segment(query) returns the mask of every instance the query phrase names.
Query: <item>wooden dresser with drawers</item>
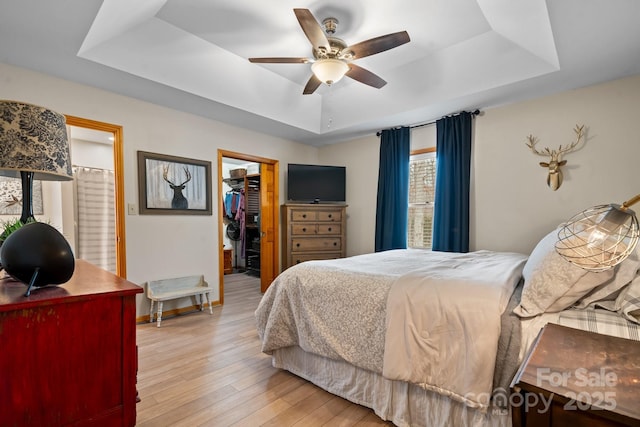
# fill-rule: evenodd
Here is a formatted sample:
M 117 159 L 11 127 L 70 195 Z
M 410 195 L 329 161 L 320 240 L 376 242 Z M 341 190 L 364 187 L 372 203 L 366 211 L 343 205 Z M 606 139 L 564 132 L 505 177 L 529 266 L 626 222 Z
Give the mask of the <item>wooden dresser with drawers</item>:
M 23 296 L 28 286 L 0 273 L 0 344 L 0 426 L 94 426 L 134 427 L 136 423 L 136 405 L 137 399 L 136 294 L 144 292 L 141 287 L 87 262 L 77 258 L 73 275 L 69 281 L 59 286 L 47 286 L 34 289 L 29 297 Z
M 316 260 L 342 258 L 346 256 L 346 205 L 340 204 L 307 204 L 287 203 L 281 206 L 282 224 L 283 228 L 282 237 L 282 254 L 283 270 L 293 265 L 310 260 Z

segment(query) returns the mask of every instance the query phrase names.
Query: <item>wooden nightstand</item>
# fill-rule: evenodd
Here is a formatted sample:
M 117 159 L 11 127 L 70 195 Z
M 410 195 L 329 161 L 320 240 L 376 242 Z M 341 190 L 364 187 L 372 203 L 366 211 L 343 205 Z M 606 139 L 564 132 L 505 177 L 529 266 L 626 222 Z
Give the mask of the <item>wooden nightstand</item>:
M 552 426 L 640 426 L 640 342 L 580 330 L 548 323 L 541 331 L 511 384 L 513 394 L 511 398 L 513 427 Z

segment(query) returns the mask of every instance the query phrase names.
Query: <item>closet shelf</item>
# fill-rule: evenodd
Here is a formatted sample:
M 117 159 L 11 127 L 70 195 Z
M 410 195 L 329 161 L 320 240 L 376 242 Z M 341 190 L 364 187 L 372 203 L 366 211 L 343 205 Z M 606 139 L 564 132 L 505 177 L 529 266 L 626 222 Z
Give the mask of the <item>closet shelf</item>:
M 223 182 L 230 186 L 233 189 L 243 189 L 244 187 L 244 177 L 240 177 L 242 178 L 225 178 L 224 177 Z

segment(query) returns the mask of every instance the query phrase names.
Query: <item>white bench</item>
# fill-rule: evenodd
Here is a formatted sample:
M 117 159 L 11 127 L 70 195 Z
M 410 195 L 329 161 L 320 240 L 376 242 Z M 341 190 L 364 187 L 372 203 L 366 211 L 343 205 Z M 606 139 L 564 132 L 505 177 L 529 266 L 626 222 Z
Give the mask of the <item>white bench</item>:
M 164 301 L 173 299 L 200 295 L 200 310 L 203 310 L 205 297 L 208 304 L 210 313 L 213 314 L 211 302 L 209 296 L 211 289 L 208 284 L 204 279 L 203 275 L 191 276 L 151 281 L 147 283 L 147 295 L 150 300 L 150 322 L 154 321 L 154 302 L 158 302 L 157 317 L 157 327 L 160 327 L 163 305 Z

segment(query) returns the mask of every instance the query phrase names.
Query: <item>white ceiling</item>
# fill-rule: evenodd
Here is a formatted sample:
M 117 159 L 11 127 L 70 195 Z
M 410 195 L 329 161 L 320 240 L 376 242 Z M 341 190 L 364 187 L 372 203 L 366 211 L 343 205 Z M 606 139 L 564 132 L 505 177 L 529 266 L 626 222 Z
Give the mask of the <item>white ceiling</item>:
M 21 66 L 266 133 L 318 146 L 372 133 L 383 128 L 421 123 L 463 110 L 481 109 L 640 73 L 640 0 L 404 0 L 300 1 L 294 4 L 280 0 L 77 0 L 55 1 L 29 0 L 0 0 L 0 62 Z M 293 13 L 293 8 L 308 8 L 319 21 L 331 16 L 340 20 L 336 34 L 349 45 L 384 34 L 406 30 L 412 42 L 355 62 L 389 82 L 380 90 L 346 78 L 330 87 L 323 85 L 312 95 L 301 95 L 310 74 L 310 64 L 251 64 L 247 57 L 312 57 L 311 47 Z

